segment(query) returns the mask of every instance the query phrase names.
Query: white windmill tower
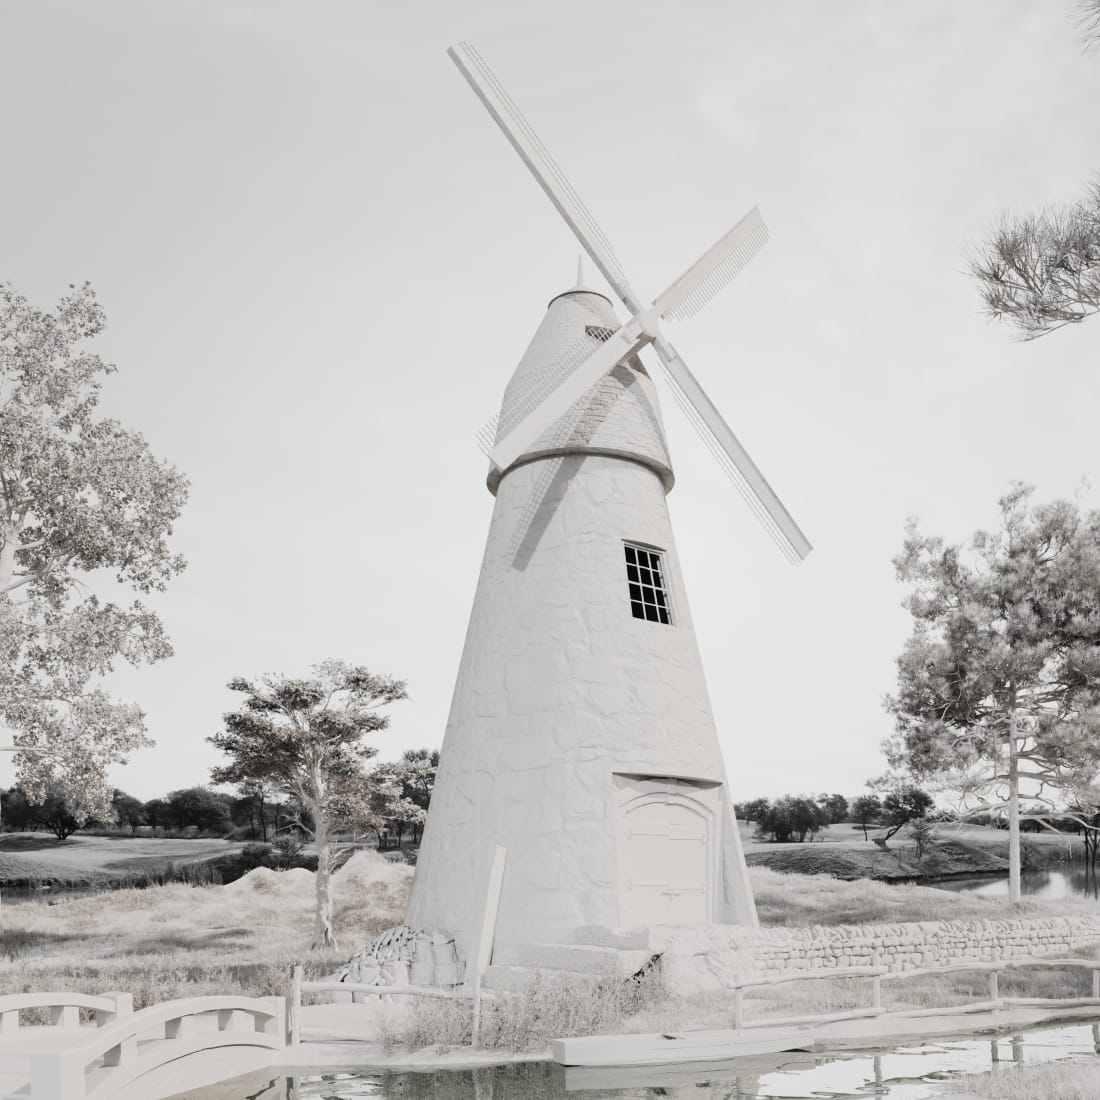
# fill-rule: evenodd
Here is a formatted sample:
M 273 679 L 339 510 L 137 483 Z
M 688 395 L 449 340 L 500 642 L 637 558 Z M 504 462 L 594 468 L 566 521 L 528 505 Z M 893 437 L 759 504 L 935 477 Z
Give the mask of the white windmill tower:
M 630 286 L 606 238 L 506 92 L 473 48 L 463 43 L 448 52 L 629 312 L 621 325 L 608 298 L 580 284 L 553 299 L 504 396 L 500 416 L 489 427 L 491 469 L 487 483 L 496 500 L 409 904 L 408 924 L 453 932 L 461 955 L 470 953 L 481 922 L 487 855 L 496 845 L 509 850 L 497 917 L 494 962 L 542 964 L 588 946 L 643 948 L 653 925 L 756 924 L 756 915 L 665 502 L 673 477 L 654 387 L 637 354 L 652 343 L 676 401 L 782 550 L 796 563 L 810 552 L 808 542 L 660 329 L 660 320 L 688 318 L 736 274 L 766 242 L 766 230 L 755 208 L 648 307 Z

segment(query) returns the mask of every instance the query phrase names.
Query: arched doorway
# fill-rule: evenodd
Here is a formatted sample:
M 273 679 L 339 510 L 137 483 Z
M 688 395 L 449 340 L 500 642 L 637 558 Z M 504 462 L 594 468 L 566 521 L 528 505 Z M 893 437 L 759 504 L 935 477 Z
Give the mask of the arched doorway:
M 708 804 L 710 791 L 692 790 L 693 784 L 675 779 L 631 777 L 635 791 L 621 791 L 619 835 L 621 920 L 622 927 L 706 924 L 713 920 L 715 867 L 715 814 Z

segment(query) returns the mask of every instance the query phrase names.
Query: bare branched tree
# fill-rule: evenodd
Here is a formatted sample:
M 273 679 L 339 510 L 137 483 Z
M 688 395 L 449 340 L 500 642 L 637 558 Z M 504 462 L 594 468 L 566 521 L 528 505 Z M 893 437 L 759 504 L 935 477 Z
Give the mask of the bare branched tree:
M 1100 46 L 1100 0 L 1079 0 L 1079 27 L 1087 47 Z
M 1077 323 L 1100 310 L 1100 179 L 1091 186 L 1087 197 L 1069 209 L 1005 219 L 991 234 L 971 263 L 971 272 L 979 282 L 987 310 L 992 317 L 1008 319 L 1020 329 L 1023 339 L 1033 339 L 1071 323 Z
M 1010 321 L 1019 329 L 1022 339 L 1029 340 L 1082 320 L 1100 310 L 1100 179 L 1096 180 L 1082 201 L 1062 209 L 1050 208 L 1041 213 L 1003 218 L 970 260 L 970 270 L 980 286 L 988 315 Z M 1077 26 L 1087 49 L 1100 46 L 1100 0 L 1077 0 Z

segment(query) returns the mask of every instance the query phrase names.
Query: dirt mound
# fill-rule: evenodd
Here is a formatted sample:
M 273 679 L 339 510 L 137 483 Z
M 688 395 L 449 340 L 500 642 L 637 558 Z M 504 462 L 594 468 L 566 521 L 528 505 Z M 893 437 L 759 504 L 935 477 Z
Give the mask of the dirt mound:
M 337 874 L 336 881 L 341 884 L 351 886 L 363 890 L 375 885 L 387 887 L 407 887 L 413 876 L 413 868 L 407 864 L 392 862 L 372 851 L 361 851 L 354 854 Z

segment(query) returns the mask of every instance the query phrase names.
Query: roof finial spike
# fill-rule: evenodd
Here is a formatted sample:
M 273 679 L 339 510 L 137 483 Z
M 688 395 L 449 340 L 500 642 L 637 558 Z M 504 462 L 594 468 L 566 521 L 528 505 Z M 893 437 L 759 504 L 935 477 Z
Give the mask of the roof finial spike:
M 578 254 L 577 279 L 577 288 L 585 286 L 583 264 L 583 252 Z

